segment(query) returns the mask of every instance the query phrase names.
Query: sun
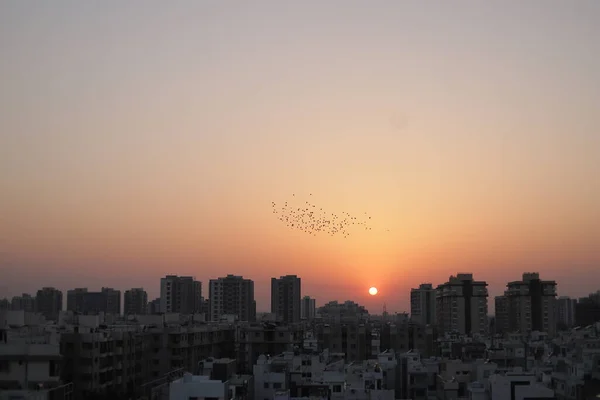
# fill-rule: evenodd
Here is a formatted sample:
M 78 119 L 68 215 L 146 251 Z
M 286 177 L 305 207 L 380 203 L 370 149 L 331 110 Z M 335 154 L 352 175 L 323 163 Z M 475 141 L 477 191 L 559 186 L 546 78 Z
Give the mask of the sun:
M 369 290 L 369 294 L 373 296 L 374 296 L 378 293 L 378 289 L 375 287 L 371 287 Z

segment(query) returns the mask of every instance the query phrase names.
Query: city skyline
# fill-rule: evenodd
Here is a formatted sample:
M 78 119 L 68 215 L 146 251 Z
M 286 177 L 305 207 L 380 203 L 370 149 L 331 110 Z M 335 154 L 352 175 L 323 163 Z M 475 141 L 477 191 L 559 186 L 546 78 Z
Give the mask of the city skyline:
M 434 294 L 432 300 L 435 304 L 435 294 L 438 289 L 447 285 L 447 279 L 453 280 L 460 276 L 470 276 L 474 279 L 486 283 L 488 309 L 487 314 L 491 316 L 495 316 L 495 300 L 500 297 L 505 297 L 509 285 L 520 284 L 525 276 L 534 275 L 539 276 L 538 272 L 525 271 L 517 277 L 505 281 L 503 286 L 498 288 L 490 287 L 489 282 L 476 276 L 469 272 L 453 272 L 445 279 L 441 279 L 439 283 L 435 282 L 422 282 L 404 294 L 407 300 L 407 308 L 397 309 L 397 305 L 387 303 L 381 294 L 369 295 L 367 286 L 364 299 L 359 296 L 344 298 L 333 298 L 326 295 L 319 297 L 301 290 L 301 299 L 308 297 L 315 301 L 317 309 L 331 302 L 355 301 L 362 306 L 366 307 L 370 314 L 379 315 L 383 312 L 383 306 L 388 313 L 408 313 L 411 317 L 416 317 L 415 321 L 421 321 L 420 314 L 415 316 L 410 312 L 414 306 L 411 301 L 416 291 L 425 290 L 432 290 Z M 161 294 L 162 282 L 166 279 L 172 278 L 177 279 L 182 278 L 196 281 L 196 277 L 185 277 L 181 275 L 170 274 L 159 279 L 158 289 L 155 293 L 150 289 L 142 287 L 131 287 L 127 288 L 102 286 L 97 289 L 87 286 L 79 286 L 64 289 L 47 285 L 28 292 L 19 292 L 12 296 L 5 296 L 8 301 L 13 297 L 18 297 L 24 294 L 32 296 L 33 301 L 38 291 L 47 288 L 56 289 L 62 292 L 63 303 L 63 309 L 67 310 L 67 292 L 82 289 L 98 294 L 101 290 L 115 290 L 120 291 L 120 303 L 125 302 L 125 293 L 130 291 L 143 290 L 147 295 L 147 305 L 154 300 L 161 301 Z M 202 291 L 201 295 L 203 299 L 210 299 L 209 292 L 210 281 L 216 281 L 230 277 L 239 278 L 252 281 L 256 288 L 256 282 L 251 278 L 232 274 L 228 274 L 210 279 L 205 282 L 198 280 L 202 285 Z M 272 307 L 272 279 L 278 280 L 283 277 L 272 277 L 269 281 L 269 294 L 267 302 L 260 302 L 255 300 L 257 304 L 256 313 L 273 314 Z M 578 294 L 568 294 L 560 291 L 560 283 L 549 278 L 557 287 L 555 295 L 557 299 L 564 297 L 575 300 L 586 297 L 591 294 L 600 293 L 600 288 Z M 302 276 L 286 275 L 288 277 L 292 276 L 302 280 Z M 435 313 L 428 318 L 436 319 Z M 541 275 L 542 280 L 548 278 Z M 304 280 L 301 287 L 305 287 Z M 302 304 L 298 304 L 299 309 Z M 430 289 L 426 288 L 431 285 Z
M 382 2 L 380 7 L 348 1 L 225 5 L 182 1 L 178 7 L 155 1 L 121 4 L 0 2 L 0 133 L 0 299 L 50 286 L 63 290 L 78 287 L 146 288 L 151 299 L 158 296 L 160 278 L 170 274 L 196 277 L 206 290 L 209 280 L 232 273 L 254 280 L 259 311 L 269 311 L 271 278 L 294 273 L 301 277 L 303 291 L 319 301 L 352 299 L 378 313 L 384 302 L 391 312 L 409 310 L 409 291 L 424 282 L 441 283 L 458 271 L 467 271 L 490 285 L 490 300 L 504 292 L 506 281 L 519 280 L 524 270 L 558 281 L 558 294 L 579 297 L 598 290 L 599 281 L 590 278 L 600 265 L 600 181 L 594 177 L 600 166 L 600 57 L 598 51 L 600 3 L 593 1 L 563 2 L 551 0 L 522 3 L 437 2 L 433 10 L 421 2 Z M 311 201 L 333 213 L 370 214 L 374 230 L 360 231 L 346 238 L 326 235 L 310 236 L 281 224 L 273 215 L 271 204 L 286 201 Z M 379 296 L 368 296 L 370 286 L 379 288 Z

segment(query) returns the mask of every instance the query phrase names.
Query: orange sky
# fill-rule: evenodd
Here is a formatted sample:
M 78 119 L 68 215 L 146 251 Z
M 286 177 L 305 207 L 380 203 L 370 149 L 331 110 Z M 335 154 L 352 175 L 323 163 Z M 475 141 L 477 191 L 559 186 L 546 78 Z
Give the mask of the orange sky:
M 142 10 L 132 5 L 74 5 L 64 8 L 42 4 L 6 3 L 0 4 L 0 45 L 3 50 L 0 78 L 0 298 L 50 285 L 65 289 L 80 286 L 144 287 L 156 297 L 161 275 L 193 275 L 203 281 L 233 272 L 255 280 L 259 310 L 269 309 L 269 277 L 290 274 L 302 276 L 304 292 L 318 301 L 353 299 L 378 312 L 386 301 L 389 312 L 407 310 L 409 290 L 423 282 L 442 283 L 451 274 L 468 271 L 489 282 L 491 294 L 499 294 L 507 281 L 518 279 L 523 271 L 540 271 L 542 278 L 559 280 L 559 294 L 584 295 L 600 285 L 590 278 L 600 262 L 600 183 L 596 175 L 600 168 L 600 64 L 596 40 L 600 33 L 598 2 L 544 2 L 545 7 L 479 4 L 427 7 L 418 2 L 390 2 L 378 7 L 335 2 L 286 4 L 272 2 L 234 7 L 181 1 L 181 8 L 150 1 Z M 290 201 L 294 192 L 300 202 L 312 193 L 313 201 L 331 212 L 371 213 L 374 229 L 348 237 L 310 236 L 285 228 L 271 212 L 271 202 Z M 368 297 L 369 286 L 378 286 L 381 295 Z

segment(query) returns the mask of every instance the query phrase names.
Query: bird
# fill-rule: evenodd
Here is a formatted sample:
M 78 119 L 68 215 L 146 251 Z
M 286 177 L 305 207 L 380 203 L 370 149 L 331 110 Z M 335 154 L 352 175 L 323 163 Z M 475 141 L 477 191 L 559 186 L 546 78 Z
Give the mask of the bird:
M 274 200 L 272 203 L 273 214 L 277 215 L 278 220 L 290 228 L 302 231 L 312 236 L 316 236 L 319 234 L 334 236 L 340 236 L 347 238 L 352 235 L 352 227 L 359 227 L 367 231 L 371 231 L 373 227 L 368 224 L 371 219 L 367 212 L 364 212 L 366 219 L 360 217 L 344 211 L 339 213 L 329 211 L 320 206 L 309 201 L 304 201 L 300 206 L 296 205 L 292 205 L 286 200 L 280 208 Z M 296 197 L 294 192 L 291 197 Z M 312 196 L 311 192 L 308 196 Z

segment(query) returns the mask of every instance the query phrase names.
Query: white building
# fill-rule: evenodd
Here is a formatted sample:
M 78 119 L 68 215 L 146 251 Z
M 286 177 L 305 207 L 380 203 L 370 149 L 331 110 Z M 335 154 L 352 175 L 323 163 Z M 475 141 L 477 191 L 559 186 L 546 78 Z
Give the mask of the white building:
M 0 400 L 9 399 L 13 400 L 34 398 L 39 399 L 45 399 L 51 389 L 61 386 L 60 375 L 60 369 L 62 357 L 60 353 L 60 337 L 58 333 L 46 331 L 41 327 L 34 327 L 23 326 L 16 328 L 8 329 L 8 320 L 13 325 L 20 319 L 13 316 L 9 316 L 3 311 L 0 317 Z M 17 311 L 12 313 L 23 314 L 23 311 Z

